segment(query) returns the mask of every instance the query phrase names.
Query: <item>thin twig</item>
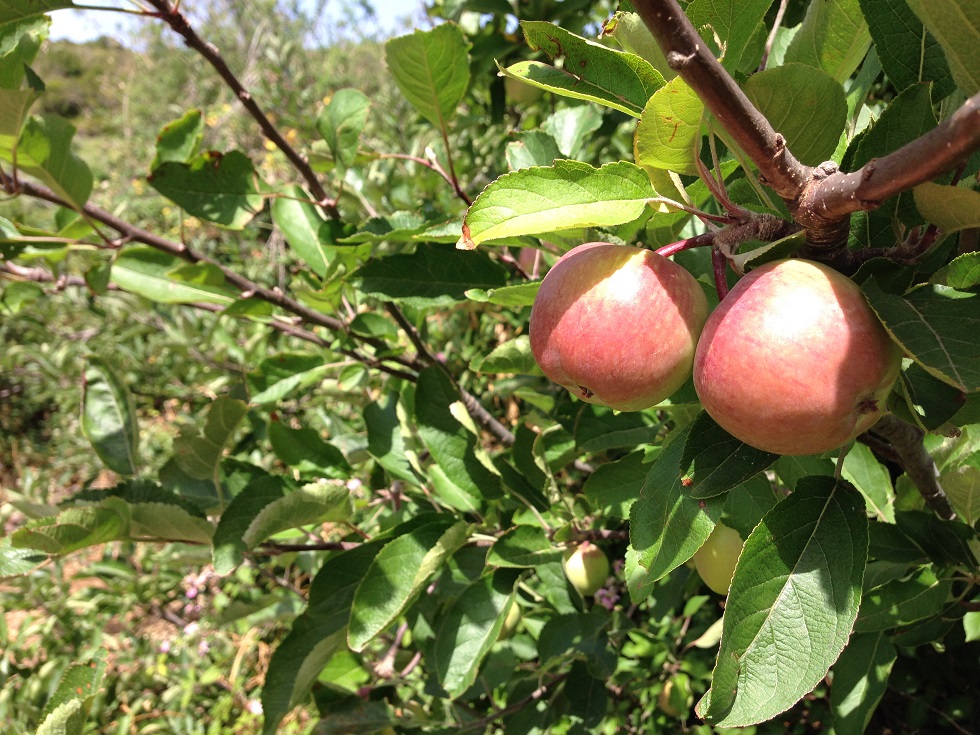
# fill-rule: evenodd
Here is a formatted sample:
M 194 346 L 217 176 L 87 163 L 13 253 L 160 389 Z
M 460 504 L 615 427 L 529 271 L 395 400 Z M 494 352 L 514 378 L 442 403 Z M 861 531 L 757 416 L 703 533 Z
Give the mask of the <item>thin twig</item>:
M 709 232 L 672 243 L 660 248 L 655 251 L 658 255 L 665 257 L 669 257 L 679 252 L 690 249 L 714 244 L 716 233 Z
M 565 673 L 555 677 L 550 681 L 541 685 L 530 694 L 518 701 L 504 708 L 496 710 L 483 718 L 463 724 L 458 727 L 458 732 L 481 731 L 493 722 L 522 709 L 528 705 L 543 698 L 550 688 L 563 681 L 569 675 Z
M 760 72 L 765 70 L 776 36 L 780 27 L 789 2 L 789 0 L 781 0 L 772 28 L 766 42 L 764 51 L 758 69 Z
M 340 215 L 336 205 L 336 199 L 332 199 L 326 192 L 306 158 L 297 152 L 282 135 L 269 119 L 250 93 L 230 69 L 217 48 L 212 44 L 203 40 L 192 27 L 184 14 L 167 0 L 146 0 L 158 11 L 157 16 L 171 27 L 173 31 L 182 37 L 186 45 L 197 52 L 207 60 L 258 124 L 267 138 L 282 152 L 307 183 L 318 204 L 330 218 L 339 219 Z

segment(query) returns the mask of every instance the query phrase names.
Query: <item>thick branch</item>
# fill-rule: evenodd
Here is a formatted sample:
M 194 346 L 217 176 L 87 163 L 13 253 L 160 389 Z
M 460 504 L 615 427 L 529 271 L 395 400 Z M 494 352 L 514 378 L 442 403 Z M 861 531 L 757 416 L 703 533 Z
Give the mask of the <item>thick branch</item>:
M 956 516 L 939 481 L 939 472 L 932 458 L 925 449 L 923 442 L 924 431 L 888 413 L 872 427 L 871 432 L 887 440 L 898 456 L 901 465 L 917 488 L 929 507 L 944 520 L 953 520 Z
M 810 176 L 810 169 L 799 162 L 785 146 L 785 141 L 755 107 L 715 57 L 686 16 L 676 0 L 633 0 L 633 6 L 659 43 L 669 64 L 694 91 L 724 129 L 758 168 L 763 179 L 785 201 L 796 201 Z
M 217 48 L 212 44 L 203 40 L 189 23 L 185 15 L 167 0 L 147 0 L 158 11 L 156 15 L 170 26 L 177 34 L 181 36 L 188 47 L 194 50 L 207 60 L 234 93 L 245 108 L 256 121 L 265 135 L 287 158 L 304 179 L 318 203 L 331 218 L 336 219 L 340 217 L 335 201 L 327 194 L 308 161 L 291 146 L 280 133 L 236 76 L 229 68 Z
M 811 213 L 816 220 L 831 221 L 842 219 L 851 212 L 875 209 L 885 200 L 953 169 L 980 147 L 980 92 L 971 97 L 952 115 L 931 131 L 890 154 L 870 161 L 858 171 L 851 173 L 836 173 L 821 179 L 814 179 L 805 190 L 800 202 L 800 211 Z

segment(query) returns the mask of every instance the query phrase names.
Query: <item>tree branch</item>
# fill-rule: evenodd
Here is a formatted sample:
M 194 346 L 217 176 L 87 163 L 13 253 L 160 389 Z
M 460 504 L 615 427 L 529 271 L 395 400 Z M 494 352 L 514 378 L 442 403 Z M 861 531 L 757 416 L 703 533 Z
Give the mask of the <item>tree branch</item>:
M 660 45 L 670 66 L 692 89 L 725 130 L 757 167 L 766 184 L 772 187 L 780 197 L 789 202 L 798 198 L 810 176 L 810 169 L 799 162 L 786 147 L 784 138 L 776 132 L 766 118 L 759 112 L 702 40 L 676 0 L 633 0 L 633 6 Z
M 855 211 L 876 209 L 885 200 L 953 169 L 980 147 L 980 92 L 971 97 L 952 115 L 931 131 L 884 157 L 871 160 L 859 170 L 851 173 L 836 173 L 821 179 L 812 180 L 801 197 L 800 209 L 812 212 L 814 217 L 828 221 L 838 220 Z
M 267 138 L 282 152 L 304 179 L 320 207 L 333 219 L 339 219 L 340 215 L 335 200 L 328 195 L 305 157 L 300 154 L 287 142 L 236 76 L 229 68 L 217 48 L 212 44 L 203 40 L 192 27 L 183 13 L 168 0 L 146 0 L 158 11 L 155 15 L 168 24 L 173 31 L 183 38 L 186 45 L 198 53 L 209 62 L 258 124 Z
M 883 416 L 869 431 L 887 440 L 890 444 L 904 469 L 930 508 L 940 517 L 945 520 L 953 520 L 956 516 L 939 481 L 939 470 L 923 445 L 924 431 L 890 414 Z

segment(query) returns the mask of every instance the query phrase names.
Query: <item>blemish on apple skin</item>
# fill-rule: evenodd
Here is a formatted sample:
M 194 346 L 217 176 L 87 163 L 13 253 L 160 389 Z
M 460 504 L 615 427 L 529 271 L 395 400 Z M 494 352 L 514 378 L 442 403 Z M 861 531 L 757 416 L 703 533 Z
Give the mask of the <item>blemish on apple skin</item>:
M 593 397 L 594 393 L 589 389 L 585 386 L 579 385 L 578 387 L 580 395 L 583 399 L 587 399 Z
M 869 397 L 860 401 L 857 406 L 857 410 L 858 414 L 862 415 L 879 412 L 879 411 L 877 398 Z

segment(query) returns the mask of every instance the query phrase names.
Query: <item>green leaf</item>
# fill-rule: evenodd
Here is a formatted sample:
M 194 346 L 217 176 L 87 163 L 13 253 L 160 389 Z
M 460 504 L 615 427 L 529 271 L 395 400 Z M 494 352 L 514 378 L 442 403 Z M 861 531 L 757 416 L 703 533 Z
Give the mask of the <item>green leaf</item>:
M 244 554 L 249 549 L 243 538 L 249 527 L 259 513 L 266 507 L 286 494 L 286 485 L 283 478 L 268 475 L 251 481 L 235 496 L 224 510 L 213 535 L 213 549 L 212 554 L 215 571 L 220 575 L 228 574 L 244 561 Z
M 352 274 L 361 291 L 418 308 L 449 305 L 466 299 L 466 291 L 473 288 L 490 289 L 502 286 L 507 282 L 507 271 L 484 254 L 464 253 L 443 245 L 419 245 L 413 254 L 399 254 L 373 259 Z
M 977 543 L 977 531 L 958 520 L 948 521 L 940 520 L 932 511 L 916 510 L 896 511 L 896 524 L 903 534 L 938 564 L 954 564 L 977 565 L 977 559 L 971 547 Z
M 150 167 L 151 171 L 155 169 L 165 162 L 187 163 L 195 157 L 199 150 L 202 141 L 205 126 L 201 110 L 195 109 L 186 112 L 183 116 L 164 125 L 157 137 L 156 146 L 156 155 Z
M 138 452 L 139 432 L 136 412 L 132 397 L 127 387 L 109 365 L 99 357 L 92 355 L 84 374 L 84 389 L 82 419 L 82 431 L 99 457 L 108 468 L 122 475 L 137 475 L 139 464 Z
M 35 735 L 82 735 L 87 717 L 87 709 L 84 702 L 79 699 L 71 699 L 61 704 L 45 717 L 36 731 Z
M 955 258 L 945 266 L 937 271 L 930 278 L 928 282 L 952 287 L 958 289 L 970 289 L 980 285 L 980 252 L 969 252 Z
M 243 401 L 225 396 L 215 398 L 210 405 L 203 433 L 194 426 L 181 427 L 180 434 L 174 443 L 174 457 L 181 469 L 193 478 L 208 479 L 215 477 L 225 448 L 247 411 L 247 406 Z
M 250 403 L 254 405 L 261 405 L 279 402 L 293 391 L 307 388 L 321 382 L 332 369 L 329 365 L 321 364 L 321 359 L 317 356 L 302 356 L 313 358 L 314 366 L 310 367 L 304 362 L 308 369 L 300 369 L 298 365 L 295 372 L 287 371 L 270 376 L 272 380 L 268 380 L 266 387 L 251 396 Z
M 477 436 L 461 420 L 471 422 L 460 395 L 447 376 L 437 366 L 423 369 L 418 377 L 415 399 L 415 411 L 419 436 L 436 463 L 429 471 L 439 471 L 459 497 L 453 505 L 466 504 L 460 510 L 476 510 L 483 506 L 484 500 L 499 497 L 501 493 L 499 477 L 483 463 L 477 453 Z
M 367 450 L 392 477 L 416 484 L 418 480 L 407 457 L 405 449 L 405 431 L 399 418 L 397 409 L 398 395 L 390 392 L 385 403 L 373 402 L 364 408 L 363 417 L 367 428 L 368 440 Z
M 470 69 L 468 59 L 468 44 L 462 30 L 453 23 L 448 22 L 426 31 L 418 31 L 389 40 L 385 45 L 385 58 L 387 69 L 406 98 L 419 113 L 433 125 L 443 130 L 464 96 L 470 80 Z
M 896 649 L 883 632 L 853 635 L 847 646 L 834 666 L 831 691 L 834 732 L 838 735 L 863 735 L 878 704 L 886 690 L 889 676 L 897 655 Z
M 486 187 L 469 208 L 464 219 L 463 235 L 456 247 L 470 249 L 490 240 L 588 227 L 610 226 L 633 221 L 640 217 L 650 199 L 658 195 L 641 168 L 623 161 L 608 164 L 597 169 L 577 161 L 563 160 L 550 167 L 535 167 L 505 174 Z
M 683 474 L 681 483 L 692 498 L 706 498 L 719 495 L 740 484 L 767 468 L 776 461 L 778 455 L 756 449 L 733 437 L 715 423 L 707 413 L 702 411 L 691 425 L 680 463 Z
M 855 443 L 848 452 L 843 464 L 842 476 L 861 492 L 865 499 L 868 513 L 880 521 L 894 523 L 894 492 L 888 469 L 879 462 L 868 447 L 861 443 Z
M 184 541 L 200 544 L 211 544 L 214 527 L 206 518 L 201 518 L 176 504 L 164 502 L 145 502 L 130 505 L 130 520 L 129 537 L 150 541 Z
M 547 117 L 540 127 L 554 138 L 564 158 L 574 159 L 585 154 L 584 149 L 593 140 L 595 132 L 602 126 L 603 116 L 599 108 L 593 105 L 580 105 L 573 107 L 566 107 L 558 110 Z M 548 161 L 546 165 L 552 165 L 554 160 Z
M 918 82 L 933 82 L 933 97 L 937 102 L 951 94 L 955 87 L 945 55 L 934 37 L 925 28 L 905 0 L 859 0 L 865 18 L 883 69 L 899 92 Z
M 488 566 L 521 568 L 532 567 L 542 564 L 561 560 L 562 551 L 551 543 L 542 529 L 536 526 L 522 525 L 508 530 L 498 537 L 488 552 L 486 562 Z
M 96 656 L 96 659 L 86 664 L 76 663 L 69 666 L 62 676 L 54 692 L 47 701 L 40 717 L 42 722 L 59 707 L 64 704 L 73 701 L 79 701 L 83 703 L 86 712 L 91 701 L 99 692 L 102 688 L 107 666 L 105 659 Z M 81 733 L 80 726 L 76 732 Z
M 285 464 L 304 474 L 311 474 L 337 480 L 348 480 L 352 475 L 352 470 L 343 453 L 334 445 L 324 441 L 318 432 L 310 428 L 292 429 L 279 422 L 272 421 L 268 425 L 268 437 L 273 450 L 278 458 Z
M 675 432 L 649 469 L 639 497 L 633 504 L 630 513 L 630 542 L 646 581 L 651 582 L 661 578 L 693 556 L 710 534 L 721 515 L 725 499 L 711 498 L 703 501 L 693 498 L 683 485 L 681 464 L 691 425 Z M 633 591 L 638 588 L 638 580 L 627 578 L 633 602 L 639 602 Z
M 899 94 L 883 112 L 878 120 L 859 138 L 855 138 L 857 145 L 856 151 L 847 170 L 856 170 L 873 159 L 887 154 L 916 139 L 936 126 L 937 122 L 933 109 L 929 85 L 917 84 Z
M 28 0 L 0 0 L 0 25 L 56 10 L 74 7 L 74 3 L 69 0 Z
M 912 421 L 928 431 L 934 431 L 942 427 L 957 414 L 966 402 L 966 397 L 962 391 L 933 376 L 914 361 L 901 375 L 900 387 L 911 413 Z
M 122 289 L 160 303 L 210 303 L 226 306 L 235 302 L 236 292 L 228 287 L 183 282 L 173 276 L 175 270 L 187 263 L 170 254 L 148 246 L 129 246 L 120 252 L 113 262 L 110 274 L 111 281 Z
M 924 284 L 915 288 L 903 297 L 884 292 L 873 278 L 861 286 L 868 301 L 891 336 L 912 358 L 931 374 L 965 392 L 980 391 L 980 343 L 975 337 L 980 327 L 980 295 L 938 285 Z
M 603 35 L 612 37 L 627 51 L 641 57 L 650 63 L 667 80 L 672 79 L 677 73 L 670 67 L 662 50 L 650 31 L 637 13 L 618 11 L 603 26 Z
M 726 496 L 725 517 L 725 524 L 739 533 L 742 538 L 747 538 L 762 519 L 777 503 L 773 488 L 765 474 L 759 474 L 731 490 Z
M 508 75 L 563 96 L 595 102 L 638 117 L 652 94 L 664 85 L 663 76 L 648 62 L 633 54 L 617 51 L 580 37 L 546 21 L 522 21 L 521 25 L 530 48 L 543 51 L 553 60 L 562 59 L 562 68 L 558 68 L 534 61 L 522 61 L 502 71 Z
M 744 84 L 745 93 L 779 133 L 785 138 L 787 146 L 801 163 L 814 166 L 831 158 L 835 151 L 845 127 L 847 116 L 847 104 L 843 88 L 840 83 L 821 70 L 798 63 L 789 63 L 752 75 Z
M 50 18 L 42 15 L 20 19 L 22 20 L 6 23 L 0 22 L 0 89 L 7 91 L 19 90 L 25 78 L 26 70 L 33 62 L 44 40 L 48 38 L 51 22 Z M 40 92 L 40 90 L 31 88 L 31 92 Z
M 913 188 L 913 196 L 917 209 L 927 221 L 940 227 L 946 235 L 965 229 L 980 227 L 980 192 L 963 187 L 942 185 L 931 182 L 927 182 Z
M 543 375 L 540 370 L 531 351 L 529 335 L 519 335 L 518 337 L 497 346 L 488 354 L 484 356 L 478 356 L 471 360 L 470 369 L 482 373 L 510 373 L 530 375 Z
M 362 579 L 355 593 L 348 629 L 348 646 L 355 651 L 362 651 L 370 641 L 390 626 L 420 595 L 431 577 L 440 570 L 448 557 L 465 542 L 469 532 L 467 524 L 461 521 L 452 525 L 452 519 L 440 517 L 395 539 L 381 550 Z
M 980 27 L 980 6 L 973 0 L 947 0 L 942 3 L 928 2 L 924 0 L 907 0 L 908 5 L 929 31 L 938 41 L 944 52 L 954 80 L 964 94 L 969 97 L 980 90 L 980 58 L 978 58 L 976 44 L 977 32 Z
M 820 69 L 842 84 L 858 67 L 870 46 L 871 36 L 860 7 L 859 0 L 834 0 L 834 2 L 810 2 L 803 23 L 787 49 L 783 63 L 797 62 Z
M 757 66 L 757 59 L 742 59 L 773 0 L 694 0 L 687 7 L 686 12 L 696 28 L 711 27 L 702 34 L 704 38 L 711 39 L 717 35 L 725 47 L 722 62 L 727 69 L 734 70 L 746 65 Z
M 326 142 L 336 162 L 344 169 L 353 165 L 356 156 L 359 138 L 366 122 L 370 105 L 368 97 L 357 89 L 347 88 L 336 91 L 317 117 L 317 128 Z
M 503 306 L 514 307 L 531 306 L 540 287 L 540 281 L 525 283 L 488 290 L 474 289 L 468 290 L 465 295 L 468 299 L 482 303 L 490 303 Z
M 788 709 L 820 682 L 844 648 L 858 612 L 868 544 L 868 523 L 862 496 L 846 483 L 823 476 L 803 479 L 794 493 L 775 506 L 748 538 L 735 570 L 725 612 L 722 639 L 709 693 L 698 705 L 698 713 L 717 726 L 741 726 L 763 722 Z
M 125 537 L 129 525 L 128 508 L 122 501 L 111 499 L 99 507 L 77 507 L 61 511 L 55 518 L 47 518 L 31 523 L 14 532 L 11 537 L 12 545 L 17 548 L 38 550 L 50 554 L 64 555 L 77 550 Z
M 644 109 L 634 137 L 634 155 L 636 163 L 641 166 L 654 169 L 663 169 L 691 175 L 698 175 L 696 162 L 700 153 L 701 123 L 704 107 L 699 98 L 681 77 L 677 77 L 651 96 Z
M 961 463 L 951 467 L 945 467 L 940 477 L 940 483 L 946 492 L 948 498 L 958 517 L 971 527 L 975 526 L 980 517 L 980 454 L 974 454 Z
M 431 663 L 435 675 L 450 699 L 454 699 L 464 693 L 475 682 L 481 663 L 498 637 L 506 614 L 513 602 L 516 574 L 506 569 L 485 576 L 464 589 L 451 607 L 440 615 L 430 653 L 425 659 Z
M 653 423 L 648 416 L 640 412 L 618 412 L 594 405 L 582 406 L 578 414 L 573 428 L 577 446 L 584 452 L 595 453 L 619 448 L 632 449 L 639 445 L 655 443 L 663 427 L 663 423 Z
M 86 164 L 72 152 L 71 145 L 76 129 L 62 117 L 46 116 L 30 116 L 21 132 L 16 148 L 16 163 L 19 170 L 36 178 L 49 187 L 68 202 L 78 208 L 86 203 L 91 193 L 93 184 L 91 172 Z M 12 162 L 15 154 L 4 146 L 6 130 L 26 111 L 25 105 L 29 106 L 31 94 L 19 100 L 20 108 L 5 112 L 0 118 L 3 123 L 0 133 L 0 158 Z
M 190 214 L 230 229 L 242 230 L 263 205 L 263 197 L 260 192 L 258 175 L 248 157 L 240 151 L 227 152 L 205 151 L 188 162 L 164 161 L 146 178 L 152 187 Z
M 310 603 L 306 612 L 295 621 L 289 634 L 280 644 L 271 658 L 262 691 L 264 722 L 263 735 L 275 735 L 282 719 L 292 707 L 301 702 L 331 656 L 344 645 L 344 634 L 356 590 L 383 544 L 375 541 L 331 557 L 321 567 L 310 587 Z
M 644 461 L 644 452 L 636 451 L 619 460 L 601 465 L 586 479 L 582 491 L 594 506 L 610 517 L 628 519 L 631 506 L 640 495 L 649 467 Z
M 322 480 L 318 482 L 305 485 L 271 502 L 261 509 L 251 522 L 241 539 L 248 548 L 252 548 L 277 533 L 311 524 L 329 522 L 339 522 L 345 520 L 350 514 L 349 490 L 342 484 Z
M 591 673 L 589 663 L 578 660 L 573 663 L 564 687 L 563 693 L 568 702 L 569 714 L 581 720 L 584 726 L 593 732 L 602 722 L 608 709 L 609 699 L 604 678 L 598 678 Z
M 939 579 L 931 568 L 925 568 L 909 579 L 896 579 L 866 593 L 861 603 L 860 610 L 854 628 L 855 632 L 862 633 L 886 630 L 910 624 L 936 615 L 944 608 L 952 588 L 952 579 Z
M 31 89 L 0 89 L 0 157 L 7 161 L 12 161 L 14 151 L 29 110 L 35 101 L 40 97 L 39 93 Z
M 533 130 L 519 133 L 516 140 L 507 144 L 505 152 L 509 170 L 516 170 L 536 166 L 551 166 L 555 160 L 563 157 L 553 136 L 543 130 Z
M 312 202 L 312 196 L 301 187 L 293 184 L 281 196 L 273 199 L 271 209 L 273 220 L 282 232 L 290 246 L 304 263 L 315 273 L 322 278 L 330 272 L 331 266 L 329 251 L 323 247 L 321 236 L 325 228 L 325 219 L 321 212 Z
M 9 536 L 0 538 L 0 580 L 26 575 L 31 573 L 48 559 L 48 555 L 29 548 L 18 548 L 11 545 L 11 540 Z

